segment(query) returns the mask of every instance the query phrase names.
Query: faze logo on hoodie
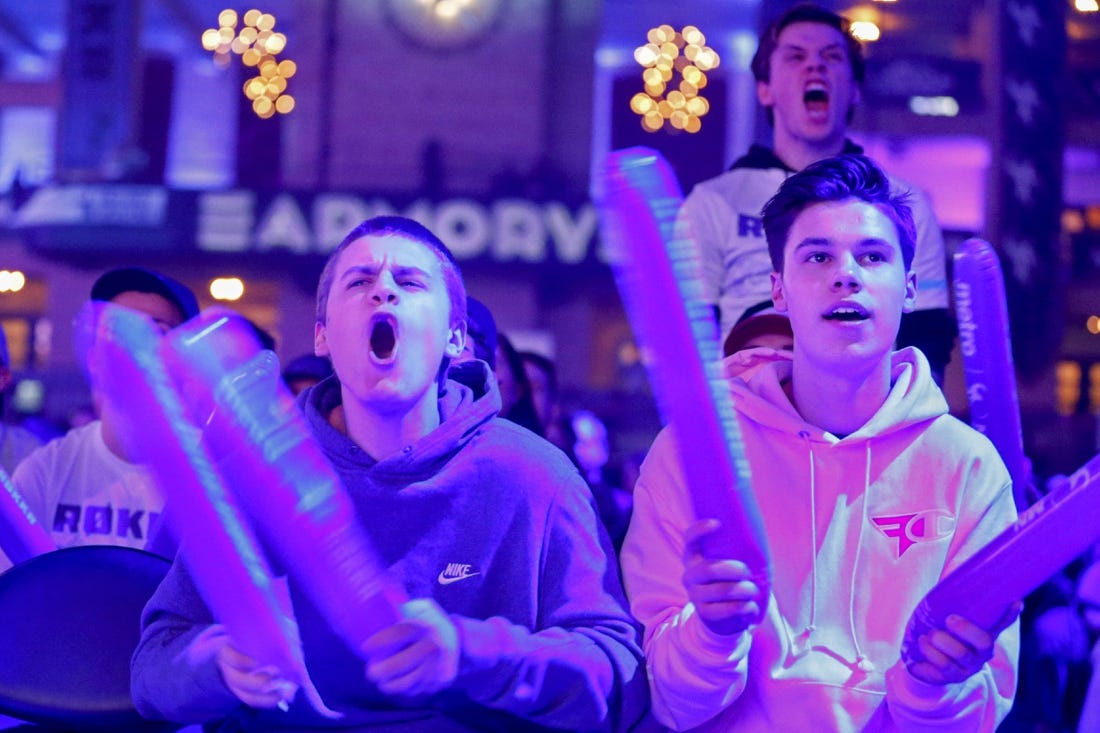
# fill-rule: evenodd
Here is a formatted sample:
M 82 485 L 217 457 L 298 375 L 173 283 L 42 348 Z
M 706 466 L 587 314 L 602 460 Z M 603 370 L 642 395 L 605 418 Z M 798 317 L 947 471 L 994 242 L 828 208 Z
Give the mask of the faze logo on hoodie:
M 952 515 L 942 510 L 927 510 L 913 513 L 875 517 L 870 519 L 885 537 L 898 540 L 897 558 L 899 558 L 913 545 L 919 542 L 930 542 L 948 537 L 954 532 L 955 520 Z

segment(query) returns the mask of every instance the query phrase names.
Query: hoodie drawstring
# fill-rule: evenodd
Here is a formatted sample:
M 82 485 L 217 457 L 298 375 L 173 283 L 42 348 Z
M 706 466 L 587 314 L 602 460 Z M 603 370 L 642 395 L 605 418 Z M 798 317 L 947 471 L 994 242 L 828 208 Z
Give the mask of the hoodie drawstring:
M 783 623 L 793 655 L 797 658 L 805 655 L 810 649 L 810 639 L 816 629 L 817 551 L 816 516 L 816 479 L 813 447 L 809 432 L 803 430 L 798 433 L 806 444 L 809 462 L 811 563 L 810 614 L 809 622 L 796 637 L 791 638 L 789 625 Z M 851 572 L 849 595 L 849 631 L 856 657 L 854 666 L 866 674 L 876 669 L 872 661 L 863 653 L 857 637 L 855 625 L 855 601 L 857 570 L 862 548 L 862 538 L 863 528 L 867 521 L 867 510 L 871 478 L 871 441 L 866 441 L 865 446 L 865 479 L 860 523 L 857 529 L 857 544 Z
M 811 581 L 810 614 L 809 623 L 794 639 L 790 641 L 794 655 L 799 658 L 809 651 L 811 634 L 816 630 L 816 620 L 817 554 L 815 484 L 815 471 L 813 446 L 808 432 L 804 430 L 799 432 L 799 437 L 805 441 L 807 448 L 809 461 L 810 523 L 811 547 Z
M 867 508 L 869 501 L 869 493 L 871 478 L 871 440 L 865 442 L 866 452 L 865 482 L 862 503 L 861 520 L 857 530 L 857 545 L 851 573 L 849 603 L 849 627 L 854 649 L 857 655 L 856 666 L 859 670 L 868 673 L 874 670 L 874 664 L 863 654 L 856 634 L 854 618 L 854 611 L 856 588 L 857 569 L 862 547 L 862 539 L 863 529 L 867 522 Z

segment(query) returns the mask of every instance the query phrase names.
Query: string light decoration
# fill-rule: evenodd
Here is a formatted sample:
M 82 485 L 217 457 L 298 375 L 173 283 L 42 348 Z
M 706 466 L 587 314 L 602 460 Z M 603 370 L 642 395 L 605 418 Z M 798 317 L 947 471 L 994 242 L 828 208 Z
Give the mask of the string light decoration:
M 635 94 L 630 101 L 631 109 L 640 116 L 643 129 L 649 132 L 656 132 L 662 129 L 667 121 L 674 129 L 694 133 L 701 129 L 701 119 L 709 110 L 709 101 L 699 93 L 707 84 L 706 73 L 718 67 L 720 60 L 716 52 L 705 45 L 705 36 L 696 26 L 686 25 L 678 33 L 672 26 L 665 24 L 648 30 L 646 44 L 635 49 L 634 58 L 644 69 L 642 75 L 645 91 Z
M 286 49 L 287 35 L 274 31 L 276 20 L 274 15 L 255 9 L 248 10 L 241 18 L 244 26 L 237 32 L 238 13 L 230 8 L 220 11 L 218 18 L 219 27 L 204 30 L 201 41 L 204 49 L 213 52 L 215 63 L 224 68 L 231 64 L 233 55 L 239 56 L 242 64 L 257 71 L 257 75 L 244 82 L 243 93 L 252 103 L 253 112 L 261 118 L 268 119 L 277 113 L 287 114 L 293 110 L 296 104 L 294 97 L 286 92 L 288 81 L 297 71 L 296 63 L 290 59 L 278 60 L 277 56 Z

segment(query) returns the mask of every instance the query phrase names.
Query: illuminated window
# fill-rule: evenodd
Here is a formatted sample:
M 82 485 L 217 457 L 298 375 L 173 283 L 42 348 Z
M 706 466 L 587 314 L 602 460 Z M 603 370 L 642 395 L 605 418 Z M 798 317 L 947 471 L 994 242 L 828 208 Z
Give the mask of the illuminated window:
M 1080 364 L 1074 361 L 1064 360 L 1058 362 L 1055 367 L 1055 386 L 1056 408 L 1059 415 L 1068 416 L 1075 413 L 1081 396 L 1082 369 Z

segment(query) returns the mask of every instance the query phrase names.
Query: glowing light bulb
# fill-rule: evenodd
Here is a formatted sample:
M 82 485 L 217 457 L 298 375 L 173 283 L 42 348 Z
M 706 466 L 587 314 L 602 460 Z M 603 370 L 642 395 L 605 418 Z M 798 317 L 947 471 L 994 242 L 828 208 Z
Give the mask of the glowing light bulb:
M 240 278 L 234 277 L 227 277 L 225 278 L 217 278 L 211 281 L 209 288 L 210 295 L 216 300 L 229 301 L 235 301 L 240 299 L 244 293 L 244 283 Z
M 879 40 L 881 33 L 879 27 L 874 23 L 870 21 L 856 21 L 851 23 L 850 30 L 851 35 L 857 39 L 864 42 L 871 42 Z

